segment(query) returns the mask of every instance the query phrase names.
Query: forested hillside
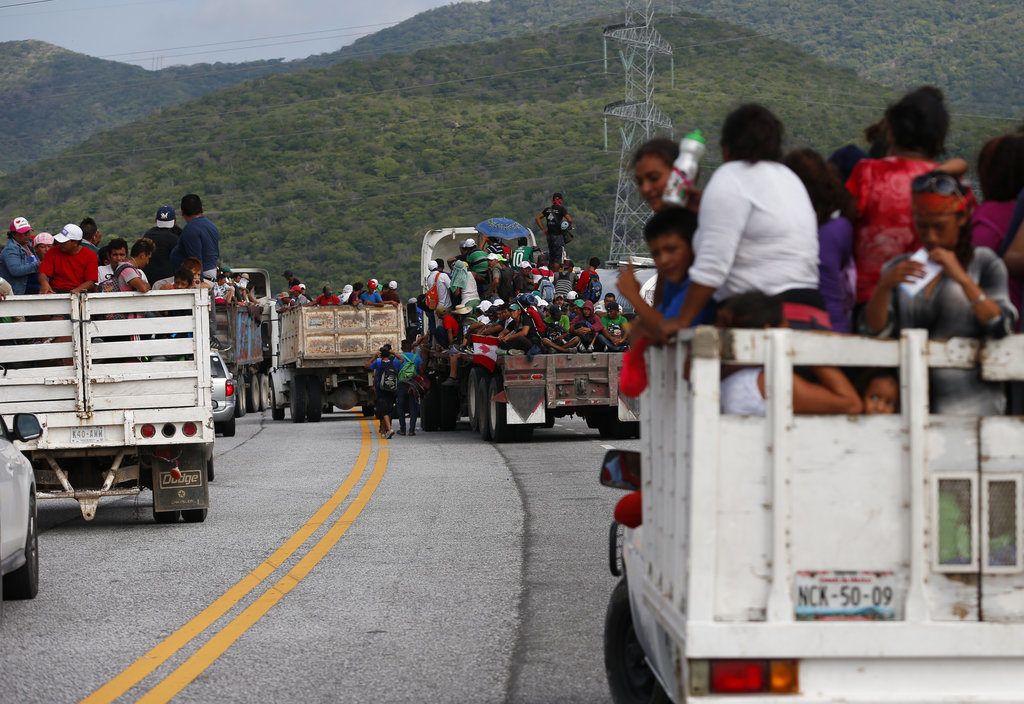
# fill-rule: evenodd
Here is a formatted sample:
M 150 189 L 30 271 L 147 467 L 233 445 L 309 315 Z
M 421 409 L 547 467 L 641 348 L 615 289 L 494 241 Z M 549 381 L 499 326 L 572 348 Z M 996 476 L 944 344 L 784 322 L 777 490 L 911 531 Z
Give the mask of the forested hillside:
M 602 151 L 602 105 L 620 97 L 622 76 L 614 62 L 607 76 L 601 64 L 600 21 L 524 36 L 521 41 L 470 45 L 344 62 L 328 68 L 267 78 L 216 93 L 93 138 L 82 145 L 0 181 L 0 212 L 24 214 L 39 227 L 54 228 L 90 213 L 109 236 L 133 237 L 147 229 L 157 206 L 192 190 L 201 194 L 223 234 L 222 251 L 225 263 L 292 267 L 308 282 L 397 277 L 407 292 L 414 285 L 419 253 L 417 234 L 427 227 L 474 224 L 489 216 L 511 216 L 527 223 L 554 190 L 563 190 L 580 227 L 572 255 L 607 254 L 608 225 L 618 161 L 614 124 L 612 152 Z M 794 50 L 791 46 L 714 21 L 702 20 L 688 25 L 666 24 L 665 33 L 676 46 L 677 86 L 671 90 L 666 71 L 660 76 L 659 101 L 682 131 L 698 127 L 715 136 L 727 109 L 744 100 L 759 99 L 776 110 L 788 126 L 789 146 L 811 146 L 827 152 L 857 138 L 864 126 L 878 118 L 892 92 Z M 982 139 L 1010 128 L 1013 123 L 956 116 L 950 151 L 973 156 Z M 708 166 L 718 158 L 712 145 Z

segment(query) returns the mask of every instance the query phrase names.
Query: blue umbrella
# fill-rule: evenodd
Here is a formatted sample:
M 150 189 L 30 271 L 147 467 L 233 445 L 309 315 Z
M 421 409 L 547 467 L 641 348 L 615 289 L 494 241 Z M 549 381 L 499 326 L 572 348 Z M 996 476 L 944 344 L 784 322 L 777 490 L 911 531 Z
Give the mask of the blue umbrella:
M 529 229 L 516 221 L 509 218 L 491 218 L 475 226 L 475 228 L 479 233 L 490 238 L 507 239 L 516 239 L 522 237 L 527 237 L 531 234 Z

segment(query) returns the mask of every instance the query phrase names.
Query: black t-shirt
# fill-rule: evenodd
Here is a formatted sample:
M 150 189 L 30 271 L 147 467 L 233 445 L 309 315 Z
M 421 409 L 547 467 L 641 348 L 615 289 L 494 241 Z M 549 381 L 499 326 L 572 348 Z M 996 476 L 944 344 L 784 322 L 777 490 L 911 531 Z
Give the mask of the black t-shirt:
M 516 322 L 513 318 L 510 322 L 509 330 L 514 333 L 518 332 L 524 327 L 528 326 L 530 330 L 525 337 L 531 344 L 540 345 L 540 337 L 537 332 L 536 326 L 528 314 L 524 311 L 521 315 L 520 321 Z
M 175 271 L 171 264 L 170 252 L 178 243 L 181 230 L 176 224 L 173 228 L 152 227 L 143 236 L 153 241 L 155 248 L 149 264 L 143 270 L 148 280 L 153 282 L 174 276 Z
M 563 206 L 552 205 L 544 209 L 542 213 L 546 223 L 547 233 L 549 236 L 562 234 L 561 224 L 568 212 Z

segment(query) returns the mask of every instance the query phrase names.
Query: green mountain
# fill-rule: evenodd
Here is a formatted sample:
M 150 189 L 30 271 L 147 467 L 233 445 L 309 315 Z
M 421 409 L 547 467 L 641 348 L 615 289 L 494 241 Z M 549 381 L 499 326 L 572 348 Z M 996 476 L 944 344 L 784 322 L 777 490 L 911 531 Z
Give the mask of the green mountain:
M 602 106 L 622 96 L 622 74 L 613 62 L 607 75 L 602 66 L 601 20 L 525 36 L 516 42 L 498 41 L 342 62 L 327 68 L 270 77 L 218 92 L 110 131 L 0 181 L 0 213 L 25 215 L 39 227 L 54 228 L 92 214 L 106 234 L 133 238 L 149 226 L 156 208 L 189 192 L 201 193 L 212 218 L 221 227 L 223 260 L 230 265 L 262 265 L 276 272 L 290 266 L 308 283 L 397 278 L 407 293 L 416 287 L 420 243 L 416 235 L 429 227 L 474 224 L 490 216 L 511 216 L 528 223 L 555 190 L 564 191 L 580 232 L 569 253 L 576 258 L 607 254 L 609 219 L 618 167 L 616 126 L 612 124 L 612 151 L 604 152 Z M 727 111 L 741 101 L 758 100 L 769 104 L 787 124 L 789 146 L 812 146 L 826 153 L 858 137 L 864 126 L 876 120 L 894 93 L 773 40 L 713 20 L 664 24 L 664 33 L 676 45 L 677 84 L 672 88 L 665 70 L 659 76 L 658 101 L 682 132 L 698 126 L 715 136 Z M 982 140 L 1013 125 L 956 114 L 950 152 L 973 156 Z M 712 145 L 708 166 L 718 158 Z

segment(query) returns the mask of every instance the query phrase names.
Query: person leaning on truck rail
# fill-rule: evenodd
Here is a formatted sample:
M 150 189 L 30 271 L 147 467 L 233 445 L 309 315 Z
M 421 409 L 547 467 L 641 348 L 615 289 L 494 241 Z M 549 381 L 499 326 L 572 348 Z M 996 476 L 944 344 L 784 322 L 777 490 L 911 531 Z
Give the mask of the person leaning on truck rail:
M 33 228 L 25 217 L 18 217 L 10 222 L 8 234 L 8 241 L 0 252 L 0 274 L 11 286 L 15 295 L 22 295 L 26 293 L 26 289 L 30 278 L 37 277 L 40 263 L 38 258 L 31 248 Z
M 54 237 L 55 245 L 48 253 L 40 265 L 38 274 L 41 294 L 60 293 L 78 293 L 96 290 L 97 285 L 98 271 L 98 260 L 96 254 L 82 244 L 83 233 L 79 226 L 69 223 Z
M 872 297 L 862 313 L 861 331 L 874 336 L 897 337 L 902 329 L 926 328 L 931 339 L 962 337 L 981 339 L 1002 337 L 1014 331 L 1018 315 L 1009 298 L 1006 265 L 990 248 L 973 246 L 971 222 L 973 196 L 954 175 L 933 171 L 917 177 L 911 181 L 913 225 L 922 252 L 911 255 L 900 255 L 885 264 Z M 931 369 L 930 374 L 931 409 L 934 413 L 954 415 L 999 415 L 1005 412 L 1006 398 L 1001 384 L 982 381 L 977 369 Z
M 193 257 L 200 261 L 200 274 L 209 279 L 215 279 L 218 261 L 220 257 L 219 244 L 220 236 L 217 227 L 205 216 L 201 199 L 197 194 L 187 194 L 181 200 L 180 207 L 186 222 L 178 241 L 170 256 L 171 265 L 176 268 L 181 266 L 188 258 Z

